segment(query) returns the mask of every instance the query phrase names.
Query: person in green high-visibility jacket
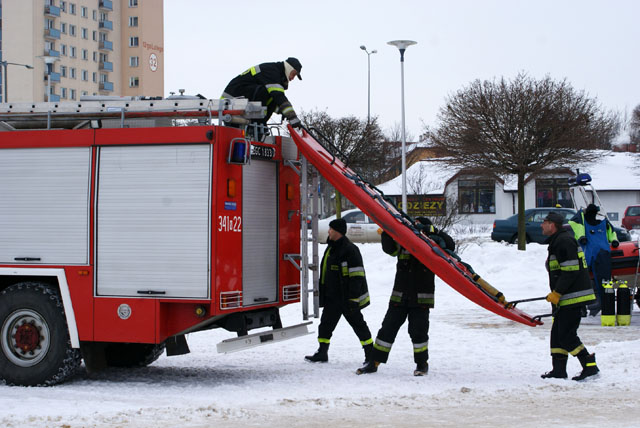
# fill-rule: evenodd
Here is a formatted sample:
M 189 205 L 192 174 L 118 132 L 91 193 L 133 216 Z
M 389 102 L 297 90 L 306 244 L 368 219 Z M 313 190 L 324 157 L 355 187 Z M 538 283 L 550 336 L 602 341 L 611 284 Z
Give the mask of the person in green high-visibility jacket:
M 333 332 L 339 321 L 343 316 L 351 326 L 359 339 L 365 355 L 365 361 L 369 360 L 373 346 L 373 342 L 370 331 L 363 317 L 361 310 L 369 305 L 370 301 L 363 261 L 358 247 L 347 238 L 347 225 L 344 219 L 335 219 L 329 223 L 327 246 L 320 265 L 320 279 L 319 290 L 320 306 L 323 307 L 318 333 L 319 348 L 315 354 L 309 356 L 305 356 L 305 360 L 312 362 L 328 362 L 328 349 Z
M 396 273 L 392 293 L 387 311 L 374 343 L 372 358 L 362 367 L 357 370 L 356 374 L 375 373 L 380 363 L 386 363 L 393 344 L 400 328 L 408 318 L 408 330 L 413 346 L 413 354 L 416 365 L 414 376 L 425 376 L 428 371 L 428 361 L 429 317 L 430 309 L 434 307 L 435 274 L 425 266 L 384 231 L 381 237 L 382 248 L 384 252 L 397 258 Z M 443 231 L 439 231 L 427 217 L 417 217 L 416 226 L 421 232 L 433 240 L 443 249 L 453 252 L 455 248 L 455 244 L 452 238 Z
M 549 276 L 549 285 L 551 290 L 546 299 L 553 304 L 554 312 L 554 317 L 551 329 L 550 344 L 553 369 L 543 374 L 541 378 L 567 378 L 566 367 L 569 353 L 578 358 L 583 368 L 580 374 L 571 379 L 578 381 L 597 374 L 599 370 L 595 360 L 595 354 L 590 354 L 578 336 L 577 332 L 581 321 L 581 311 L 583 307 L 594 302 L 596 298 L 590 282 L 584 252 L 572 235 L 562 227 L 564 218 L 561 214 L 552 211 L 545 218 L 541 226 L 543 235 L 548 236 L 548 257 L 546 261 L 546 266 Z

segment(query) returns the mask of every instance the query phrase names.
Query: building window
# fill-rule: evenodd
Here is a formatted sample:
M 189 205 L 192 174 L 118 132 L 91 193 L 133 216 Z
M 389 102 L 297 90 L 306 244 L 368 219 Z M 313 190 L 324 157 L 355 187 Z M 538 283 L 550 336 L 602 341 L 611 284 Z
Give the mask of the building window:
M 94 21 L 97 21 L 97 10 L 93 10 L 92 13 L 92 17 Z
M 72 67 L 70 67 L 69 70 L 69 77 L 73 79 L 76 79 L 76 68 Z
M 61 77 L 67 77 L 67 67 L 61 65 L 60 67 L 60 71 Z
M 139 57 L 137 56 L 131 56 L 129 59 L 129 66 L 132 67 L 138 67 L 139 65 Z
M 66 12 L 66 1 L 62 0 L 60 2 L 60 8 L 62 12 Z
M 66 99 L 67 97 L 67 89 L 63 87 L 61 89 L 61 97 L 62 99 Z
M 129 17 L 129 27 L 138 27 L 138 17 L 136 16 L 131 16 L 133 17 Z
M 88 29 L 86 28 L 81 28 L 81 37 L 84 39 L 88 39 Z
M 103 83 L 107 82 L 107 77 L 109 77 L 105 74 L 101 73 L 99 79 L 100 79 L 100 83 Z
M 76 5 L 73 3 L 69 3 L 69 13 L 73 15 L 77 14 L 76 13 Z
M 55 50 L 55 42 L 45 41 L 45 48 L 47 51 L 51 51 Z
M 97 83 L 98 77 L 97 79 L 97 74 L 98 73 L 94 72 L 92 74 L 92 81 L 96 83 Z
M 74 25 L 69 24 L 69 35 L 75 37 L 76 35 L 76 26 Z
M 491 180 L 458 180 L 458 191 L 459 213 L 464 214 L 480 214 L 495 213 L 495 181 Z
M 129 87 L 139 87 L 139 78 L 137 77 L 130 77 L 129 83 Z
M 81 16 L 84 18 L 88 18 L 88 8 L 83 6 L 81 8 Z
M 81 80 L 84 81 L 88 81 L 88 71 L 86 70 L 82 70 L 81 73 Z
M 570 196 L 567 178 L 561 178 L 559 179 L 540 179 L 536 180 L 536 207 L 555 207 L 559 205 L 561 207 L 572 208 L 573 204 Z
M 98 52 L 94 51 L 93 52 L 93 62 L 97 62 L 98 60 Z
M 70 99 L 75 100 L 76 98 L 76 90 L 74 89 L 70 89 Z
M 97 31 L 93 31 L 92 33 L 92 37 L 93 41 L 98 41 L 98 35 Z
M 86 91 L 82 91 L 81 95 L 83 96 L 87 96 L 88 94 L 88 92 Z
M 138 0 L 129 0 L 129 7 L 137 7 L 138 5 Z
M 88 50 L 86 49 L 82 49 L 82 53 L 81 56 L 83 60 L 88 60 Z
M 71 58 L 75 58 L 76 56 L 76 47 L 72 46 L 70 46 L 69 49 L 69 55 Z
M 45 19 L 45 29 L 50 29 L 54 28 L 54 21 L 51 19 L 47 19 L 49 18 Z
M 139 40 L 137 36 L 133 37 L 130 37 L 129 40 L 129 47 L 138 47 L 139 43 Z
M 66 44 L 60 44 L 61 54 L 62 56 L 66 56 L 67 54 L 67 48 Z
M 67 32 L 67 24 L 65 23 L 61 23 L 60 25 L 60 29 L 61 33 L 66 34 Z
M 106 41 L 107 39 L 107 34 L 103 32 L 99 32 L 99 41 Z

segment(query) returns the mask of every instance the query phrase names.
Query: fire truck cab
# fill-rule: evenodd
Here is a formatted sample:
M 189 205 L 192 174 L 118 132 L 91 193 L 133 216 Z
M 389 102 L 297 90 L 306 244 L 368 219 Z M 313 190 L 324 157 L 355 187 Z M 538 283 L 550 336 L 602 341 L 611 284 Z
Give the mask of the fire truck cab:
M 219 343 L 219 353 L 307 334 L 307 323 L 282 329 L 278 308 L 301 300 L 300 156 L 294 143 L 288 136 L 268 136 L 260 141 L 248 139 L 242 129 L 224 125 L 246 122 L 262 113 L 260 105 L 241 100 L 211 100 L 189 99 L 159 100 L 112 99 L 70 103 L 0 104 L 0 378 L 15 385 L 51 385 L 65 380 L 84 363 L 88 371 L 107 366 L 147 365 L 159 357 L 165 348 L 168 356 L 189 352 L 184 334 L 219 327 L 238 334 L 238 338 Z M 275 329 L 249 335 L 249 330 L 267 326 Z

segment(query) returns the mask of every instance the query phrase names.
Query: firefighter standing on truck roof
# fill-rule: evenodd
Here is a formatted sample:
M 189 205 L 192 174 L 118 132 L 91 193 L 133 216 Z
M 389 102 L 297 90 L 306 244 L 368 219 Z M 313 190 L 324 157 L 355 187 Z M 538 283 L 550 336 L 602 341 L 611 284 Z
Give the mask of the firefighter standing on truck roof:
M 599 370 L 596 364 L 595 355 L 589 353 L 577 334 L 581 319 L 581 308 L 596 300 L 592 289 L 587 269 L 587 264 L 582 249 L 568 231 L 563 228 L 564 217 L 560 214 L 552 211 L 545 218 L 541 226 L 544 235 L 548 237 L 548 257 L 546 261 L 546 267 L 549 274 L 549 283 L 551 291 L 545 299 L 554 305 L 554 317 L 551 329 L 550 344 L 553 369 L 540 377 L 544 378 L 567 378 L 566 366 L 569 354 L 578 357 L 583 369 L 580 374 L 571 378 L 578 381 L 597 374 Z
M 221 98 L 236 98 L 243 97 L 251 101 L 260 101 L 263 107 L 267 108 L 266 116 L 262 119 L 253 121 L 265 125 L 274 112 L 279 113 L 288 120 L 290 125 L 295 128 L 300 127 L 301 123 L 285 94 L 289 84 L 296 76 L 301 80 L 301 71 L 302 65 L 298 59 L 289 56 L 285 61 L 279 62 L 263 63 L 252 67 L 232 79 L 224 90 Z
M 328 362 L 328 350 L 332 334 L 342 315 L 351 326 L 358 337 L 365 353 L 365 361 L 369 361 L 373 346 L 371 333 L 361 312 L 364 307 L 368 306 L 370 301 L 362 258 L 359 249 L 346 237 L 347 227 L 345 219 L 335 219 L 329 223 L 328 245 L 323 256 L 321 264 L 320 287 L 320 305 L 323 309 L 320 324 L 318 328 L 318 336 L 319 348 L 315 354 L 310 356 L 305 356 L 306 360 L 312 362 Z
M 414 376 L 425 376 L 428 371 L 428 345 L 429 315 L 430 309 L 434 307 L 435 274 L 395 241 L 384 231 L 381 236 L 383 252 L 398 258 L 396 274 L 388 309 L 374 343 L 372 358 L 362 367 L 357 370 L 357 374 L 371 373 L 376 372 L 379 363 L 386 363 L 398 331 L 404 322 L 408 319 L 408 330 L 413 346 L 413 352 L 416 368 L 414 372 Z M 417 217 L 416 227 L 423 233 L 428 236 L 444 249 L 455 251 L 455 243 L 449 235 L 433 226 L 430 220 L 425 217 Z
M 593 274 L 596 292 L 597 302 L 589 307 L 589 314 L 595 317 L 600 311 L 604 295 L 603 282 L 609 282 L 611 279 L 611 246 L 615 248 L 619 246 L 616 233 L 607 218 L 600 220 L 596 219 L 596 215 L 600 208 L 594 204 L 589 204 L 584 211 L 582 209 L 568 222 L 574 232 L 575 238 L 584 250 L 587 263 Z

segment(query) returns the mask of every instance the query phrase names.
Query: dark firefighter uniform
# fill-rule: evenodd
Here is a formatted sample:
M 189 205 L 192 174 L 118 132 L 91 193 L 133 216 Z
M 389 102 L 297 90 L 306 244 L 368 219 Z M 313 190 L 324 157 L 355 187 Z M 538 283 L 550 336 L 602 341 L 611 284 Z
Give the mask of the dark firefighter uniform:
M 320 305 L 323 309 L 321 320 L 318 330 L 318 340 L 320 344 L 329 344 L 333 332 L 339 320 L 343 315 L 358 337 L 362 346 L 370 348 L 373 342 L 370 331 L 361 312 L 362 309 L 369 305 L 370 301 L 362 258 L 359 249 L 345 235 L 336 241 L 329 241 L 321 262 L 321 270 L 319 290 Z
M 289 58 L 285 61 L 259 64 L 250 68 L 230 81 L 222 94 L 222 98 L 234 98 L 243 97 L 251 101 L 259 101 L 267 110 L 264 119 L 254 121 L 265 125 L 274 112 L 279 113 L 285 117 L 293 127 L 300 126 L 300 121 L 285 94 L 289 84 L 289 69 L 298 71 L 298 78 L 301 79 L 300 75 L 301 67 L 300 62 L 295 58 Z
M 577 334 L 581 319 L 581 308 L 594 302 L 596 298 L 590 283 L 584 252 L 572 235 L 562 227 L 562 218 L 556 232 L 548 238 L 548 257 L 546 261 L 546 266 L 549 276 L 549 283 L 551 292 L 546 299 L 554 303 L 555 314 L 551 330 L 550 342 L 553 370 L 541 377 L 551 377 L 566 378 L 566 362 L 569 354 L 578 357 L 583 367 L 583 374 L 598 370 L 595 361 L 595 355 L 589 354 Z M 546 216 L 551 218 L 553 213 Z
M 425 374 L 427 369 L 428 351 L 429 310 L 434 307 L 434 274 L 417 259 L 392 239 L 387 233 L 383 232 L 381 239 L 383 251 L 389 255 L 397 257 L 396 275 L 388 309 L 374 343 L 372 358 L 375 362 L 386 363 L 398 331 L 404 322 L 408 319 L 408 331 L 413 345 L 414 359 L 417 366 L 415 374 Z M 429 224 L 422 230 L 445 249 L 454 250 L 454 243 L 449 235 Z

